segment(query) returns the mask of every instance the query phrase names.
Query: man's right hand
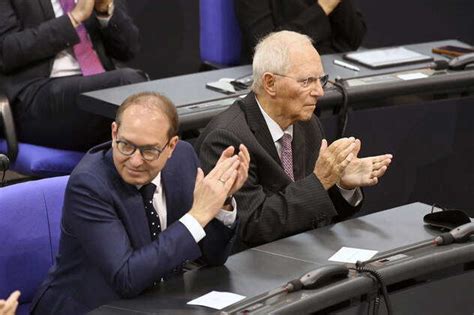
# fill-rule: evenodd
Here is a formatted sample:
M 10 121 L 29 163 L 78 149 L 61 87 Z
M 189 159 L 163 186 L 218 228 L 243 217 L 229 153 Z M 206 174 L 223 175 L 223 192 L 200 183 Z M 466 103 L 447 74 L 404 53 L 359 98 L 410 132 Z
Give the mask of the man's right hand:
M 214 168 L 210 171 L 208 175 L 204 177 L 203 172 L 199 167 L 197 174 L 194 195 L 194 199 L 192 208 L 188 213 L 191 215 L 204 227 L 218 214 L 224 202 L 232 188 L 238 176 L 238 169 L 240 165 L 240 161 L 237 155 L 231 155 L 233 151 L 232 146 L 223 151 L 219 160 Z
M 327 141 L 323 138 L 318 158 L 315 164 L 314 170 L 313 172 L 322 184 L 325 190 L 327 190 L 337 183 L 340 179 L 346 168 L 354 157 L 353 151 L 356 145 L 355 138 L 352 137 L 348 138 L 342 138 L 335 141 L 330 145 L 327 145 Z
M 93 11 L 95 4 L 95 0 L 78 0 L 75 7 L 70 13 L 70 14 L 75 21 L 76 22 L 81 23 L 83 22 L 90 17 Z M 73 23 L 74 25 L 74 20 Z

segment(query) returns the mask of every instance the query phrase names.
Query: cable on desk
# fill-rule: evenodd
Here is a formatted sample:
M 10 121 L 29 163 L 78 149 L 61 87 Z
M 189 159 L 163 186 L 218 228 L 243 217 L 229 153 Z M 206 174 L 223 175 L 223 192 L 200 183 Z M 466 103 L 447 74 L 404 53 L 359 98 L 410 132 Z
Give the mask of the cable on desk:
M 338 138 L 339 138 L 343 137 L 346 131 L 347 124 L 348 120 L 348 94 L 347 90 L 342 81 L 344 80 L 339 77 L 335 77 L 337 78 L 333 82 L 332 80 L 328 81 L 335 87 L 339 90 L 342 95 L 343 101 L 341 107 L 339 108 L 338 119 Z
M 392 315 L 393 311 L 391 303 L 388 294 L 385 282 L 382 275 L 377 271 L 368 267 L 364 266 L 364 267 L 357 266 L 356 268 L 348 268 L 355 270 L 360 273 L 365 273 L 372 277 L 376 281 L 378 286 L 380 286 L 377 291 L 381 291 L 386 309 L 388 315 Z M 373 314 L 378 314 L 380 305 L 380 299 L 379 294 L 374 299 Z M 368 315 L 370 310 L 370 302 L 369 300 Z

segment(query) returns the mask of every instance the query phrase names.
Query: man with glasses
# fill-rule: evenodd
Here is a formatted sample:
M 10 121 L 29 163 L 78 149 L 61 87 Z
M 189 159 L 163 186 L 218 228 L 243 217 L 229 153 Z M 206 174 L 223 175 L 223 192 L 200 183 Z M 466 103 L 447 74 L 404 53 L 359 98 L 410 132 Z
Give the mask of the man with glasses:
M 308 36 L 288 31 L 281 31 L 267 36 L 257 45 L 253 62 L 253 91 L 244 98 L 235 102 L 230 108 L 213 119 L 200 136 L 195 146 L 205 171 L 209 170 L 219 157 L 219 152 L 231 144 L 236 147 L 241 143 L 245 144 L 251 156 L 248 180 L 235 196 L 239 205 L 240 237 L 244 246 L 254 246 L 335 222 L 350 216 L 360 209 L 363 195 L 359 187 L 375 185 L 387 169 L 392 157 L 388 154 L 373 157 L 359 158 L 360 140 L 351 137 L 338 140 L 329 145 L 325 139 L 320 121 L 314 114 L 318 98 L 324 94 L 323 88 L 329 77 L 324 73 L 320 57 Z
M 178 140 L 178 117 L 174 104 L 161 94 L 147 92 L 131 96 L 121 106 L 112 125 L 112 141 L 92 148 L 71 174 L 66 190 L 63 211 L 59 251 L 55 263 L 32 303 L 32 314 L 84 314 L 99 306 L 118 299 L 133 297 L 171 277 L 180 274 L 184 266 L 197 259 L 209 265 L 220 265 L 226 261 L 235 238 L 237 226 L 235 201 L 226 202 L 227 198 L 235 193 L 246 180 L 249 166 L 249 153 L 242 144 L 239 154 L 234 154 L 234 148 L 225 148 L 212 171 L 205 178 L 198 166 L 198 159 L 190 144 Z

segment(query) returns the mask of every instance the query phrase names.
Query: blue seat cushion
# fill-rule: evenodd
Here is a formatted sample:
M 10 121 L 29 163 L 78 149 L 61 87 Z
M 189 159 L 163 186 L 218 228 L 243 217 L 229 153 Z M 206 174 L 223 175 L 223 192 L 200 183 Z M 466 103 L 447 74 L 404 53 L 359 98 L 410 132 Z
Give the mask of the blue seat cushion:
M 81 159 L 85 153 L 83 152 L 64 150 L 39 146 L 25 143 L 19 143 L 18 148 L 18 155 L 15 162 L 11 163 L 10 169 L 25 175 L 41 177 L 50 177 L 70 174 Z M 0 139 L 0 153 L 6 153 L 7 151 L 6 141 L 4 139 Z

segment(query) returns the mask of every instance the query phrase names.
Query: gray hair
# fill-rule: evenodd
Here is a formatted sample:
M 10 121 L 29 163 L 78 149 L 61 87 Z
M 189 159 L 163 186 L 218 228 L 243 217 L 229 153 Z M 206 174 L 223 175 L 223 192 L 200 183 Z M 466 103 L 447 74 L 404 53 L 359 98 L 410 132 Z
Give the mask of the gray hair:
M 253 59 L 253 81 L 252 90 L 257 93 L 262 91 L 262 78 L 265 72 L 269 72 L 279 74 L 285 74 L 290 66 L 289 53 L 290 51 L 295 45 L 312 44 L 312 39 L 305 35 L 291 31 L 280 31 L 278 32 L 273 32 L 261 39 L 255 48 L 255 53 Z

